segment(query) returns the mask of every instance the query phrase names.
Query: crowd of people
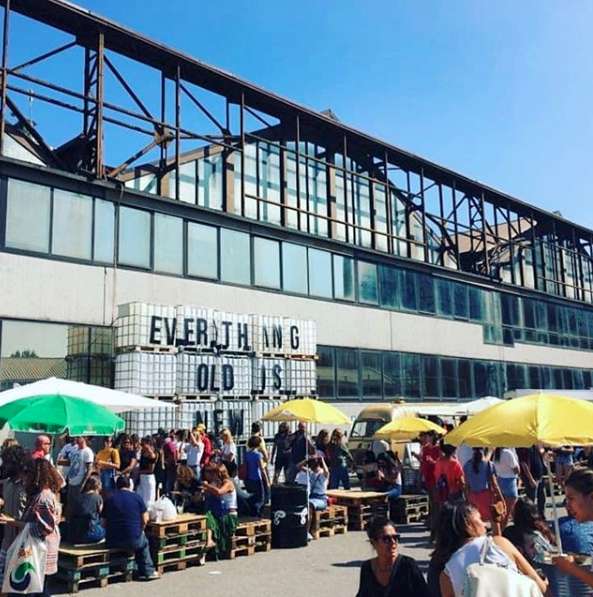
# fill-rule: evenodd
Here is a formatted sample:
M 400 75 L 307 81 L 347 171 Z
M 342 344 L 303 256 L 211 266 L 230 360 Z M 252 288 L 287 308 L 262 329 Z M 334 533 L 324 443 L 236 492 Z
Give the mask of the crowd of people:
M 434 550 L 431 557 L 426 581 L 415 562 L 398 553 L 399 535 L 393 522 L 383 517 L 374 518 L 367 528 L 368 538 L 377 555 L 362 566 L 357 597 L 383 597 L 413 595 L 424 597 L 465 597 L 478 594 L 499 595 L 553 595 L 546 575 L 555 570 L 576 578 L 589 587 L 593 587 L 593 573 L 577 564 L 572 557 L 557 553 L 560 539 L 565 552 L 590 553 L 593 540 L 593 460 L 590 449 L 576 450 L 566 446 L 547 453 L 542 446 L 519 449 L 498 448 L 490 451 L 462 445 L 458 448 L 447 444 L 434 433 L 421 434 L 420 466 L 421 482 L 429 496 L 430 512 L 427 521 Z M 556 536 L 549 521 L 545 517 L 545 458 L 551 459 L 555 483 L 564 489 L 567 514 L 559 520 L 560 538 Z M 484 573 L 479 563 L 493 564 L 497 570 L 504 569 L 504 575 L 494 576 Z M 487 592 L 480 592 L 480 581 L 491 584 Z M 523 497 L 519 497 L 519 486 L 525 489 Z
M 281 480 L 308 485 L 310 510 L 324 510 L 328 505 L 327 487 L 350 487 L 349 475 L 354 462 L 345 445 L 342 432 L 321 430 L 314 443 L 301 422 L 293 433 L 287 423 L 280 424 L 269 452 L 257 421 L 252 427 L 246 450 L 239 464 L 237 446 L 229 429 L 222 429 L 219 434 L 208 433 L 203 424 L 189 430 L 163 430 L 146 437 L 122 433 L 115 437 L 89 438 L 82 436 L 59 438 L 63 443 L 54 463 L 52 456 L 52 439 L 46 435 L 38 435 L 33 450 L 28 450 L 13 439 L 6 440 L 0 451 L 1 514 L 0 587 L 8 550 L 23 526 L 30 523 L 35 536 L 45 541 L 47 549 L 46 580 L 57 571 L 58 549 L 62 536 L 73 544 L 105 543 L 108 547 L 122 547 L 135 553 L 139 578 L 147 580 L 158 579 L 144 530 L 149 521 L 149 511 L 163 495 L 171 499 L 179 512 L 201 513 L 206 516 L 209 546 L 219 555 L 227 552 L 237 527 L 239 514 L 261 517 L 270 497 L 271 487 Z M 48 595 L 46 582 L 43 594 Z

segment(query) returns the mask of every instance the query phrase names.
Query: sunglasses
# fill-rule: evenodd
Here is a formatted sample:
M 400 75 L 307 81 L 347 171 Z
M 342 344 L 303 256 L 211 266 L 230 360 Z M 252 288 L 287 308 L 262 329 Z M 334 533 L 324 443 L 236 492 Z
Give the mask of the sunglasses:
M 399 534 L 392 534 L 390 535 L 384 535 L 379 539 L 385 544 L 393 543 L 397 544 L 399 542 L 400 536 Z

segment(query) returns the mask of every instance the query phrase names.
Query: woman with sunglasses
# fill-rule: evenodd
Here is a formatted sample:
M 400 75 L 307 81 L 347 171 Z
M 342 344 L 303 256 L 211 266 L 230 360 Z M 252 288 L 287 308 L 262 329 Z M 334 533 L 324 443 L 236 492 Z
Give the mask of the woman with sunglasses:
M 376 553 L 375 557 L 365 562 L 361 568 L 360 583 L 357 597 L 430 597 L 428 587 L 420 570 L 413 559 L 398 553 L 399 536 L 393 522 L 385 517 L 374 517 L 367 526 L 366 532 L 370 542 Z

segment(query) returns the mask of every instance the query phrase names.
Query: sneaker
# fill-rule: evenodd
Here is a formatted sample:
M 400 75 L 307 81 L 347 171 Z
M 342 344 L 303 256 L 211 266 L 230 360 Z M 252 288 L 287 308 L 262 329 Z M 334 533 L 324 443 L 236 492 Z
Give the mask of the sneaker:
M 309 532 L 307 538 L 308 542 L 309 542 L 313 540 L 313 537 Z
M 156 570 L 154 571 L 150 575 L 146 575 L 142 577 L 141 576 L 141 580 L 146 581 L 148 581 L 160 579 L 160 575 Z

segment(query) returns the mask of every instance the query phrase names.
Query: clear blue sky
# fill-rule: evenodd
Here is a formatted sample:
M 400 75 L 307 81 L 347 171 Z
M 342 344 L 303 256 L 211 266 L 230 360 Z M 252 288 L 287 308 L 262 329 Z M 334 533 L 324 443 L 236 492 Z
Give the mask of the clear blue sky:
M 590 178 L 593 168 L 593 2 L 589 0 L 499 0 L 488 2 L 481 0 L 298 0 L 226 0 L 222 2 L 131 0 L 78 0 L 78 4 L 265 88 L 316 110 L 331 108 L 345 123 L 550 211 L 559 210 L 569 219 L 593 229 L 593 205 Z

